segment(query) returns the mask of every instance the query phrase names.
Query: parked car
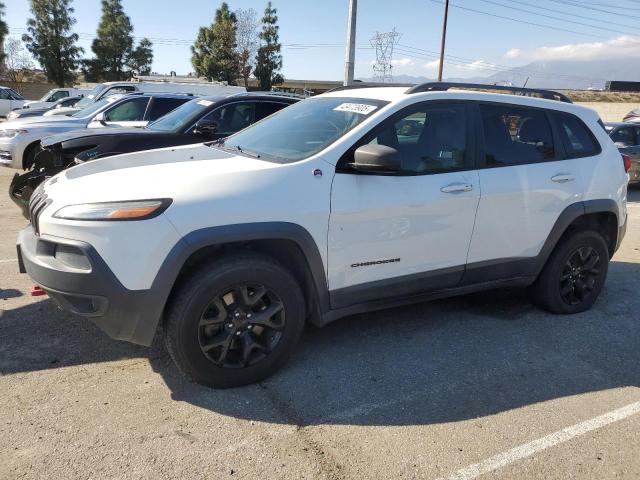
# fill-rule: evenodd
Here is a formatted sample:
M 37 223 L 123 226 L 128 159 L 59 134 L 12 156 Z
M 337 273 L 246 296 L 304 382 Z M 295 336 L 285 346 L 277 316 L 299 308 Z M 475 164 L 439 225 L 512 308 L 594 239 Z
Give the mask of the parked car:
M 37 109 L 49 107 L 53 104 L 61 100 L 71 97 L 83 97 L 91 92 L 91 89 L 86 89 L 74 87 L 75 88 L 59 88 L 53 89 L 44 94 L 38 101 L 25 101 L 22 107 L 24 109 Z
M 16 168 L 28 169 L 32 166 L 42 138 L 49 135 L 86 128 L 101 128 L 109 126 L 117 126 L 138 127 L 144 126 L 150 121 L 156 120 L 170 111 L 193 98 L 187 95 L 167 94 L 150 94 L 136 93 L 127 95 L 119 95 L 103 98 L 71 116 L 53 117 L 32 117 L 6 122 L 0 125 L 0 163 Z
M 307 321 L 321 327 L 343 316 L 433 298 L 507 286 L 529 287 L 534 303 L 554 314 L 574 314 L 592 307 L 606 280 L 608 264 L 625 233 L 627 176 L 619 151 L 601 126 L 597 113 L 552 92 L 506 87 L 490 87 L 520 94 L 514 96 L 448 89 L 461 86 L 442 82 L 406 87 L 340 89 L 299 102 L 227 138 L 211 143 L 118 155 L 78 165 L 40 184 L 30 202 L 31 223 L 18 237 L 19 266 L 63 308 L 90 319 L 113 338 L 149 345 L 162 318 L 164 340 L 177 366 L 194 381 L 219 388 L 259 381 L 279 369 L 295 349 Z M 419 135 L 399 135 L 396 127 L 407 119 L 423 124 Z M 563 101 L 534 98 L 525 95 L 543 95 Z
M 631 111 L 623 118 L 623 122 L 625 122 L 640 123 L 640 109 L 635 109 Z
M 94 102 L 111 95 L 119 93 L 132 93 L 136 92 L 153 93 L 169 93 L 199 95 L 215 95 L 226 96 L 246 92 L 245 87 L 231 86 L 218 82 L 184 82 L 122 81 L 120 82 L 106 82 L 97 84 L 78 104 L 78 107 L 84 108 Z
M 0 117 L 6 117 L 12 110 L 17 108 L 21 108 L 25 101 L 22 95 L 21 95 L 10 88 L 2 86 L 0 86 Z
M 609 135 L 625 158 L 625 161 L 630 164 L 629 174 L 630 178 L 630 183 L 635 185 L 640 184 L 640 124 L 620 122 L 610 122 L 605 124 L 605 128 Z
M 164 147 L 185 145 L 209 141 L 228 136 L 246 127 L 299 100 L 291 97 L 262 94 L 243 94 L 229 97 L 207 97 L 194 99 L 182 105 L 144 128 L 119 128 L 75 130 L 66 133 L 45 137 L 40 144 L 42 151 L 34 159 L 33 168 L 21 175 L 15 174 L 9 190 L 10 197 L 21 209 L 24 216 L 28 218 L 28 204 L 31 194 L 40 183 L 62 170 L 77 163 L 113 155 Z
M 72 97 L 65 97 L 45 107 L 37 108 L 26 108 L 16 109 L 10 112 L 7 116 L 7 120 L 13 120 L 21 118 L 42 116 L 49 111 L 63 108 L 72 107 L 84 97 L 78 96 L 74 96 Z

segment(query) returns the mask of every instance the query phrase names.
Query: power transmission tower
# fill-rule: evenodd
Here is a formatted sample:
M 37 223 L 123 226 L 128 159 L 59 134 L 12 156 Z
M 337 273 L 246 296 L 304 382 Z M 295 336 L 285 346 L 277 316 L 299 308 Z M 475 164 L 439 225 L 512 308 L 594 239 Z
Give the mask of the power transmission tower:
M 395 28 L 390 32 L 381 33 L 377 31 L 375 35 L 370 41 L 371 45 L 376 51 L 376 61 L 373 66 L 375 81 L 382 83 L 389 83 L 393 81 L 392 70 L 392 60 L 394 47 L 399 41 L 401 34 L 396 32 Z

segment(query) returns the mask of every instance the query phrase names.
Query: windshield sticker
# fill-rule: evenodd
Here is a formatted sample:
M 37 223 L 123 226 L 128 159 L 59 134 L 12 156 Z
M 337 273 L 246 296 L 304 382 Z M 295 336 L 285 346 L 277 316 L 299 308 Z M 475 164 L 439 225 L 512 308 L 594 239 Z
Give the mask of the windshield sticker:
M 197 104 L 207 107 L 213 104 L 213 102 L 203 99 L 198 101 L 197 100 Z
M 343 103 L 332 110 L 337 111 L 341 111 L 359 114 L 363 115 L 367 115 L 377 109 L 378 107 L 374 105 L 355 103 Z

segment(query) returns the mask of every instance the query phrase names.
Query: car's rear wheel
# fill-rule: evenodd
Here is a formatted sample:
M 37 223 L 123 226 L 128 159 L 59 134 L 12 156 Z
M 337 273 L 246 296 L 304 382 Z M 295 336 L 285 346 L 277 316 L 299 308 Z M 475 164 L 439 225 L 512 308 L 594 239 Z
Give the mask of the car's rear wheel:
M 530 290 L 534 303 L 544 309 L 553 313 L 566 314 L 578 313 L 589 309 L 595 302 L 604 284 L 608 270 L 609 254 L 606 242 L 598 232 L 581 230 L 572 232 L 563 237 L 550 257 L 538 278 Z
M 196 272 L 180 286 L 169 305 L 166 317 L 165 344 L 179 369 L 197 383 L 218 388 L 234 387 L 260 381 L 275 372 L 292 353 L 304 328 L 305 310 L 302 292 L 293 275 L 272 259 L 254 253 L 242 253 L 220 258 Z

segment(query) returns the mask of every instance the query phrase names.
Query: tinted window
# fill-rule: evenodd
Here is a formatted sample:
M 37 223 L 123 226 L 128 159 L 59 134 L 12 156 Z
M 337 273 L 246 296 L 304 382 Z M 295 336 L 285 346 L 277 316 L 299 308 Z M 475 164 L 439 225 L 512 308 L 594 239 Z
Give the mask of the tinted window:
M 389 146 L 399 151 L 401 158 L 401 172 L 410 175 L 439 173 L 463 169 L 469 164 L 466 143 L 467 132 L 466 107 L 461 104 L 436 104 L 430 103 L 410 107 L 403 112 L 384 122 L 365 138 L 363 142 L 358 142 L 357 146 L 367 143 Z
M 614 131 L 611 135 L 612 140 L 616 143 L 622 144 L 624 146 L 632 146 L 637 145 L 636 135 L 636 131 L 635 127 L 623 127 Z
M 589 130 L 583 122 L 575 116 L 570 114 L 555 113 L 560 133 L 567 155 L 571 158 L 585 157 L 599 154 L 600 149 L 595 139 Z
M 162 131 L 172 131 L 176 132 L 181 131 L 185 128 L 191 126 L 205 110 L 206 110 L 215 102 L 205 99 L 192 100 L 180 106 L 146 127 L 150 129 Z
M 191 98 L 153 98 L 148 120 L 152 121 L 158 119 L 163 116 L 170 112 L 190 99 Z
M 4 89 L 0 89 L 0 99 L 5 100 L 11 100 L 12 98 L 8 90 Z
M 210 120 L 218 123 L 217 135 L 229 135 L 239 131 L 254 123 L 255 107 L 255 103 L 249 102 L 241 102 L 225 105 L 215 110 L 205 117 L 206 120 Z
M 283 103 L 265 102 L 256 102 L 256 121 L 260 120 L 267 117 L 276 112 L 289 105 Z
M 485 146 L 485 156 L 487 166 L 505 166 L 526 164 L 540 162 L 555 158 L 552 130 L 550 124 L 544 111 L 508 105 L 481 105 L 480 108 L 483 122 Z
M 125 100 L 105 112 L 105 121 L 117 122 L 130 121 L 141 121 L 144 119 L 144 115 L 149 99 L 148 97 L 137 97 Z

